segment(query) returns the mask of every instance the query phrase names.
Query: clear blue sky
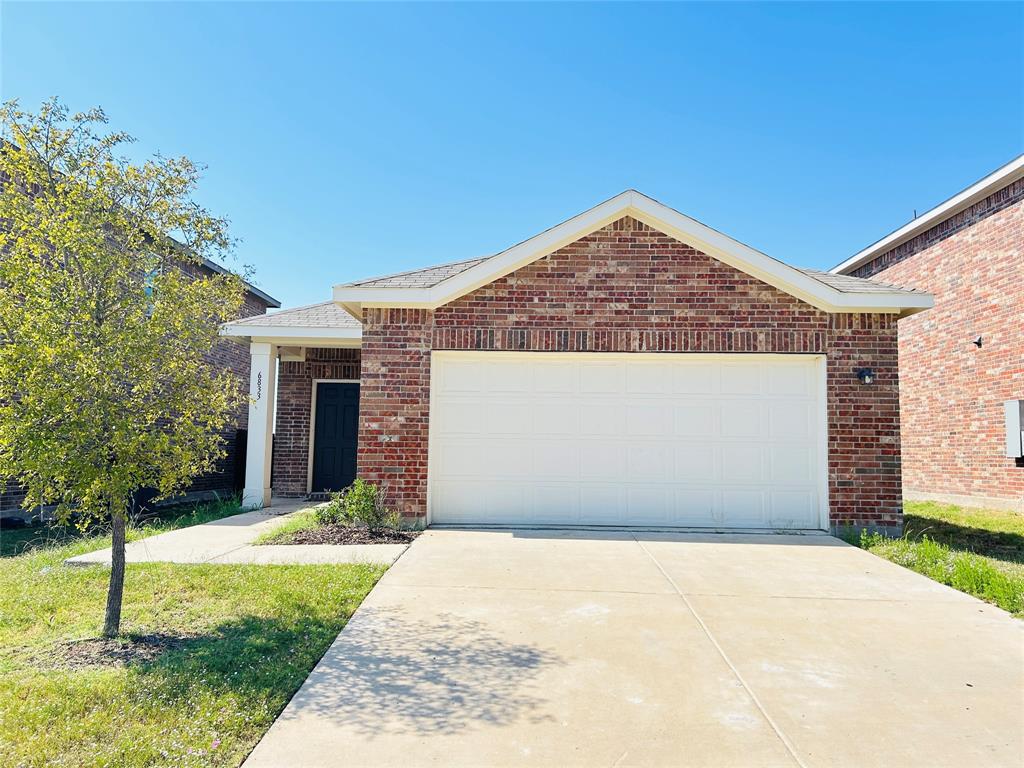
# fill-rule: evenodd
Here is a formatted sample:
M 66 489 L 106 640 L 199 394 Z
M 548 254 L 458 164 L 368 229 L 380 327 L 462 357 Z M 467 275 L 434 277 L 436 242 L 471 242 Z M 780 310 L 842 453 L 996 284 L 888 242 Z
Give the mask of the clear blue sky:
M 1024 4 L 426 5 L 136 3 L 59 5 L 2 3 L 2 95 L 32 107 L 55 94 L 75 108 L 102 105 L 115 126 L 139 136 L 137 151 L 187 155 L 209 166 L 200 199 L 233 222 L 241 262 L 255 265 L 257 283 L 289 306 L 328 299 L 333 283 L 499 251 L 631 186 L 776 257 L 801 266 L 827 268 L 1019 154 L 1024 148 Z

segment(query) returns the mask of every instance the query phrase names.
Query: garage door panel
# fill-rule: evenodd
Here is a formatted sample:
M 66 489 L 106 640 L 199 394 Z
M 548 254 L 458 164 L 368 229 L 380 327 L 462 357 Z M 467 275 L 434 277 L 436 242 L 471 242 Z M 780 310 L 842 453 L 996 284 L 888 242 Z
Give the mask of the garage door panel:
M 785 396 L 804 397 L 810 396 L 814 391 L 814 371 L 811 367 L 795 366 L 774 366 L 768 365 L 766 369 L 768 386 L 767 393 L 774 396 L 781 395 Z
M 756 363 L 726 363 L 721 366 L 721 393 L 728 395 L 753 395 L 762 393 L 762 381 L 763 365 Z
M 618 394 L 624 392 L 625 370 L 621 363 L 613 362 L 580 362 L 579 374 L 580 392 L 590 394 Z
M 653 361 L 646 363 L 638 363 L 632 362 L 627 365 L 626 391 L 631 394 L 664 394 L 670 391 L 668 369 L 663 365 Z
M 814 464 L 812 450 L 802 446 L 787 446 L 784 450 L 773 451 L 769 455 L 770 467 L 769 479 L 776 483 L 812 483 L 814 479 Z
M 765 492 L 760 490 L 748 490 L 731 488 L 721 491 L 722 515 L 723 520 L 739 527 L 764 527 L 767 523 L 765 496 Z
M 800 490 L 779 490 L 769 492 L 769 524 L 774 527 L 787 528 L 807 528 L 816 526 L 817 511 L 815 507 L 815 501 L 814 494 Z
M 580 447 L 580 477 L 585 480 L 594 481 L 599 481 L 618 476 L 627 460 L 627 450 L 625 445 L 617 442 L 595 441 L 584 442 Z
M 671 392 L 677 394 L 710 396 L 716 394 L 719 389 L 719 383 L 718 368 L 710 365 L 685 362 L 670 367 L 669 378 L 671 385 Z
M 519 403 L 513 402 L 499 402 L 490 404 L 486 411 L 486 417 L 480 420 L 480 424 L 484 426 L 489 434 L 526 435 L 531 434 L 533 408 L 526 402 Z
M 558 479 L 577 480 L 579 476 L 579 446 L 572 441 L 566 440 L 551 440 L 549 441 L 537 441 L 526 449 L 532 455 L 533 463 L 533 474 L 540 479 Z
M 627 488 L 627 505 L 624 523 L 628 525 L 643 525 L 666 526 L 671 524 L 671 518 L 674 489 L 663 485 L 635 485 Z
M 727 438 L 760 438 L 766 433 L 767 427 L 763 403 L 759 401 L 741 400 L 723 404 L 720 412 L 721 436 Z
M 597 482 L 592 484 L 585 484 L 580 486 L 580 509 L 586 512 L 581 517 L 581 521 L 596 524 L 618 525 L 625 518 L 625 488 L 618 484 Z
M 721 521 L 720 516 L 716 514 L 716 493 L 714 489 L 705 487 L 684 487 L 675 489 L 674 500 L 674 512 L 671 525 L 702 527 L 713 527 L 719 525 Z
M 441 374 L 444 391 L 452 393 L 463 392 L 473 394 L 483 391 L 485 378 L 485 363 L 471 360 L 449 361 L 443 368 Z
M 678 404 L 673 407 L 673 422 L 675 435 L 681 437 L 692 437 L 707 438 L 712 437 L 718 433 L 718 405 L 708 402 Z
M 536 403 L 531 406 L 533 430 L 536 435 L 562 435 L 574 437 L 579 434 L 580 427 L 578 407 L 572 401 L 559 401 L 544 403 Z M 526 423 L 530 424 L 530 419 L 526 419 Z
M 575 484 L 542 484 L 534 486 L 530 507 L 532 513 L 530 518 L 541 523 L 564 524 L 576 524 L 580 518 L 580 501 L 579 486 Z
M 720 475 L 717 465 L 720 451 L 705 444 L 692 444 L 690 445 L 680 445 L 675 448 L 675 469 L 674 480 L 690 483 L 711 482 L 715 481 Z
M 487 390 L 493 392 L 515 393 L 527 395 L 532 391 L 532 375 L 533 367 L 528 365 L 521 365 L 511 362 L 499 363 L 486 367 Z
M 437 405 L 437 430 L 446 435 L 466 435 L 481 434 L 485 432 L 487 427 L 488 406 L 481 402 L 463 401 L 445 402 Z
M 534 364 L 534 391 L 538 393 L 552 393 L 571 394 L 577 391 L 579 375 L 577 366 L 573 363 L 565 362 L 552 362 L 539 366 L 543 375 L 536 375 L 538 366 Z
M 665 481 L 670 479 L 670 474 L 673 466 L 672 447 L 669 445 L 650 443 L 629 444 L 626 470 L 629 481 Z
M 644 402 L 626 407 L 626 433 L 631 436 L 661 436 L 670 434 L 672 426 L 672 415 L 671 404 L 660 402 Z
M 759 482 L 765 480 L 765 470 L 764 466 L 765 450 L 761 445 L 742 443 L 727 443 L 719 446 L 721 472 L 720 477 L 724 482 L 743 484 Z
M 811 357 L 765 355 L 647 355 L 532 353 L 438 352 L 433 361 L 430 464 L 429 468 L 431 522 L 474 524 L 567 524 L 767 528 L 772 527 L 817 528 L 822 524 L 825 464 L 821 393 L 824 367 Z
M 602 402 L 584 403 L 579 406 L 580 430 L 582 436 L 603 436 L 622 435 L 625 431 L 626 415 L 621 403 L 613 401 Z
M 816 420 L 812 402 L 771 402 L 768 406 L 768 434 L 773 439 L 805 441 L 812 437 L 816 428 Z

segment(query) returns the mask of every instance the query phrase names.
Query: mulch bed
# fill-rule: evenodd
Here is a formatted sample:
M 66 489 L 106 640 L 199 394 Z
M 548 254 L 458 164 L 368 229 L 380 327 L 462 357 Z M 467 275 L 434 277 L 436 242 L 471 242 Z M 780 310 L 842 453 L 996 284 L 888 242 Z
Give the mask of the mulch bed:
M 43 652 L 34 655 L 32 662 L 38 666 L 51 668 L 72 669 L 103 667 L 120 667 L 151 662 L 166 652 L 186 647 L 195 638 L 187 635 L 156 634 L 136 635 L 110 639 L 100 638 L 58 642 Z
M 334 544 L 338 545 L 355 544 L 403 544 L 412 542 L 420 533 L 419 531 L 397 530 L 383 530 L 372 532 L 363 527 L 355 527 L 336 524 L 330 524 L 295 532 L 287 541 L 278 543 L 291 544 Z

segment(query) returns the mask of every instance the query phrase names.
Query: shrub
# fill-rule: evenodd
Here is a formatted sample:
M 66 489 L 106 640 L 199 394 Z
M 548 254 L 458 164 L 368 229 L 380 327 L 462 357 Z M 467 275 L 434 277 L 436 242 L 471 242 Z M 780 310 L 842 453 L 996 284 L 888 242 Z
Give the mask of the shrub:
M 374 532 L 385 529 L 397 530 L 400 526 L 400 517 L 397 512 L 389 508 L 387 501 L 386 487 L 377 486 L 358 478 L 352 485 L 340 492 L 332 495 L 331 501 L 326 505 L 317 509 L 316 513 L 318 522 L 325 524 L 362 525 Z

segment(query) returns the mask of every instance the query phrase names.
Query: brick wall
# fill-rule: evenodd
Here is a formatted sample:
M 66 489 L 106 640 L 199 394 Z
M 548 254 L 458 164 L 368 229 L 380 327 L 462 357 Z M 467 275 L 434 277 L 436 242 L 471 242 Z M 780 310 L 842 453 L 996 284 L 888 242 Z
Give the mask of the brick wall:
M 308 493 L 308 465 L 313 381 L 321 379 L 348 380 L 360 380 L 360 349 L 307 348 L 305 361 L 280 362 L 278 373 L 277 408 L 274 433 L 272 483 L 275 495 L 295 497 Z
M 360 477 L 385 486 L 392 504 L 405 517 L 423 517 L 426 509 L 427 451 L 430 375 L 431 332 L 433 325 L 433 313 L 427 310 L 403 309 L 366 309 L 363 317 L 359 437 L 357 464 Z
M 899 428 L 896 363 L 896 321 L 894 315 L 829 315 L 626 216 L 605 228 L 436 310 L 367 309 L 364 316 L 359 468 L 360 477 L 388 483 L 397 506 L 407 517 L 426 514 L 426 471 L 430 349 L 645 352 L 800 352 L 829 354 L 830 497 L 833 523 L 899 527 L 901 523 Z M 861 385 L 855 375 L 859 367 L 873 367 L 880 377 L 874 386 Z
M 935 308 L 901 321 L 899 330 L 904 490 L 909 497 L 939 498 L 985 506 L 1005 506 L 1024 511 L 1024 462 L 1005 457 L 1004 401 L 1024 397 L 1024 182 L 1019 180 L 856 270 L 855 275 L 930 291 L 935 297 Z M 971 343 L 979 334 L 983 340 L 980 348 Z

